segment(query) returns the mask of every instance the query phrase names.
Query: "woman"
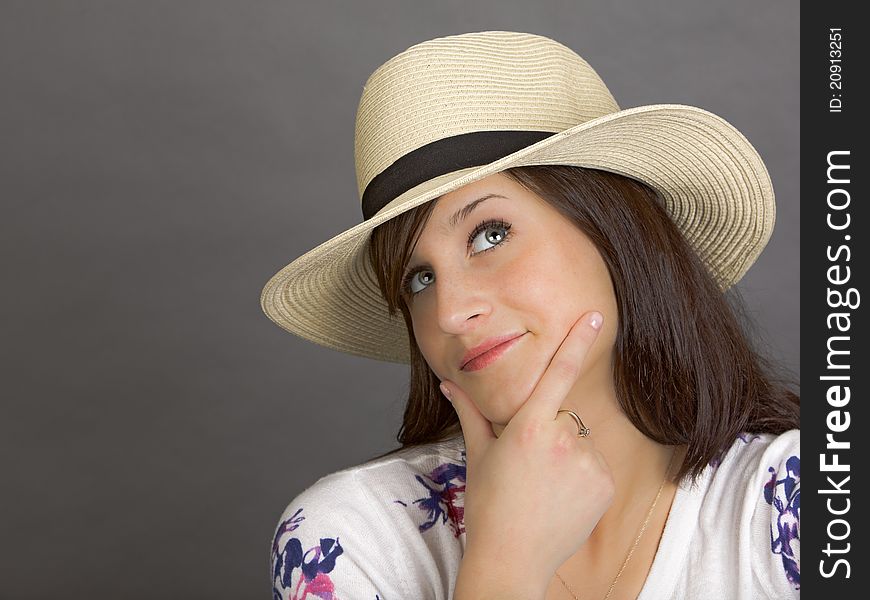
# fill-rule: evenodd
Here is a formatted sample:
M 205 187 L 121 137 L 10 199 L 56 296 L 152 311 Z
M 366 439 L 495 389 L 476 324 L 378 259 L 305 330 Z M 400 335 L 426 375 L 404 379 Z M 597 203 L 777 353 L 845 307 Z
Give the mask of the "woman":
M 322 478 L 292 501 L 278 524 L 270 551 L 274 598 L 367 598 L 726 598 L 799 597 L 799 399 L 774 379 L 766 362 L 753 351 L 723 293 L 747 272 L 771 235 L 774 218 L 773 193 L 764 163 L 746 139 L 723 119 L 692 106 L 654 105 L 621 111 L 594 70 L 574 52 L 545 37 L 509 32 L 487 32 L 440 38 L 411 47 L 377 69 L 367 82 L 357 115 L 356 144 L 357 174 L 365 220 L 285 267 L 270 280 L 262 294 L 264 312 L 287 331 L 349 353 L 411 364 L 411 387 L 397 451 Z

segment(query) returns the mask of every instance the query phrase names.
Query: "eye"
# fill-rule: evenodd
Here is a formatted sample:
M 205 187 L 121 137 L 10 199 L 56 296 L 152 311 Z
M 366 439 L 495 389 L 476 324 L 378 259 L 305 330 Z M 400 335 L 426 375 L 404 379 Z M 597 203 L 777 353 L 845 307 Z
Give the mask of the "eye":
M 489 220 L 481 223 L 471 232 L 468 242 L 468 246 L 473 250 L 473 254 L 484 252 L 501 243 L 507 236 L 511 226 L 506 222 L 499 220 Z M 481 246 L 475 242 L 479 237 L 486 244 L 491 244 L 488 246 Z M 486 234 L 481 237 L 480 234 Z
M 508 238 L 511 224 L 499 219 L 490 219 L 480 223 L 473 229 L 468 238 L 467 245 L 473 255 L 484 253 L 500 245 Z M 435 275 L 433 271 L 424 267 L 420 267 L 410 271 L 404 276 L 401 288 L 404 293 L 411 297 L 426 289 L 435 279 Z
M 415 295 L 427 287 L 434 279 L 434 273 L 430 270 L 421 269 L 412 272 L 407 275 L 405 279 L 406 283 L 402 286 L 409 295 Z

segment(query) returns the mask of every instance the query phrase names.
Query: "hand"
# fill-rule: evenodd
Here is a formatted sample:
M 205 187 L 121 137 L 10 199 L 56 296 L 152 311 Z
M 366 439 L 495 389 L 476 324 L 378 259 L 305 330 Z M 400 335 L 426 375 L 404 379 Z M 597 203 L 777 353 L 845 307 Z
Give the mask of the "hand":
M 613 501 L 615 488 L 610 469 L 590 437 L 578 438 L 576 421 L 568 414 L 556 414 L 580 374 L 587 353 L 597 337 L 603 318 L 598 314 L 599 330 L 589 324 L 592 313 L 587 313 L 573 325 L 528 399 L 509 422 L 499 437 L 494 436 L 491 424 L 478 410 L 469 397 L 454 382 L 442 381 L 442 389 L 457 411 L 466 443 L 466 480 L 464 519 L 467 538 L 466 556 L 473 555 L 508 577 L 511 571 L 538 578 L 545 587 L 556 569 L 579 549 Z

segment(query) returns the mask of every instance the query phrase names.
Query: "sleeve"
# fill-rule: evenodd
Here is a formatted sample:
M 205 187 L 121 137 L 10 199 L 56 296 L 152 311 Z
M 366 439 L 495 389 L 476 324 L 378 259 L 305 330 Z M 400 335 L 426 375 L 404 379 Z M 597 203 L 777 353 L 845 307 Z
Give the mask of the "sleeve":
M 759 468 L 761 472 L 760 483 L 757 489 L 758 498 L 752 520 L 754 565 L 755 577 L 771 598 L 800 598 L 800 430 L 791 430 L 774 438 L 762 454 Z
M 340 472 L 322 478 L 295 498 L 283 512 L 274 533 L 270 556 L 270 567 L 273 589 L 273 600 L 327 599 L 332 600 L 396 600 L 412 597 L 408 593 L 401 562 L 397 561 L 397 533 L 386 527 L 382 516 L 364 493 L 353 472 Z

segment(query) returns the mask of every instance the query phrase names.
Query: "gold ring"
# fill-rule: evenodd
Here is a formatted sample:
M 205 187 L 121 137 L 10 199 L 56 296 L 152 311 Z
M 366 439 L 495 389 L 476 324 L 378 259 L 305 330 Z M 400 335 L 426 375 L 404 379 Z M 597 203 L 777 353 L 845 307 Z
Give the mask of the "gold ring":
M 588 437 L 590 434 L 590 429 L 585 426 L 579 416 L 574 412 L 570 410 L 565 409 L 557 410 L 557 418 L 559 413 L 567 413 L 573 417 L 577 424 L 578 428 L 578 437 Z

